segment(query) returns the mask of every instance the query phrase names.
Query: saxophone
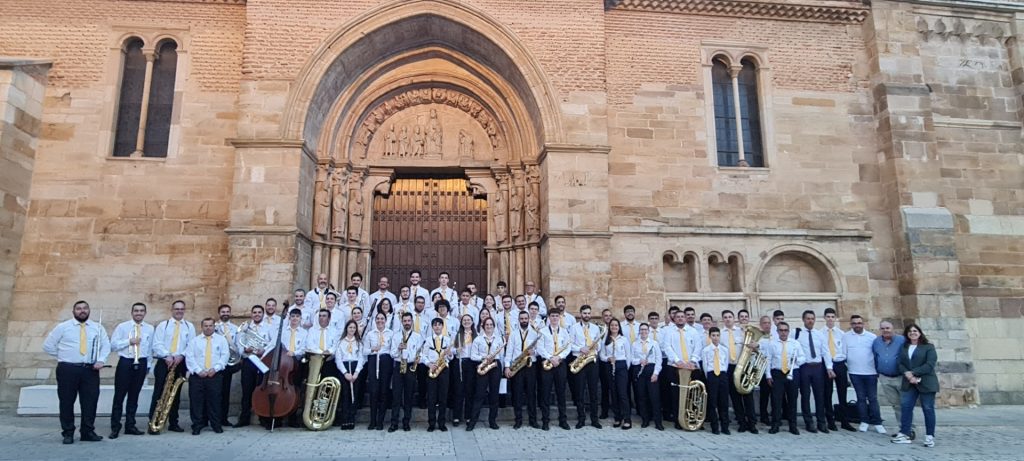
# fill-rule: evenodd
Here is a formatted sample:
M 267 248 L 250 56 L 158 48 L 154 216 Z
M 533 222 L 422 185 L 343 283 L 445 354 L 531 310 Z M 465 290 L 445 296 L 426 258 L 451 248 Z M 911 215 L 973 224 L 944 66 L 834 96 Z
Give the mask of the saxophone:
M 334 419 L 340 392 L 340 380 L 334 377 L 321 378 L 321 370 L 324 359 L 324 354 L 310 353 L 308 358 L 309 364 L 309 371 L 306 384 L 306 395 L 302 413 L 304 426 L 313 431 L 319 431 L 331 427 Z
M 570 363 L 569 370 L 572 374 L 578 374 L 585 367 L 589 364 L 595 362 L 597 358 L 600 343 L 604 340 L 605 335 L 607 334 L 606 327 L 598 324 L 599 330 L 598 338 L 587 346 L 591 347 L 591 349 L 588 353 L 578 356 Z
M 542 367 L 544 371 L 549 371 L 553 369 L 554 365 L 549 358 L 542 362 Z M 566 349 L 565 347 L 559 348 L 557 344 L 555 344 L 555 349 L 553 352 L 552 357 L 560 355 Z M 571 345 L 571 340 L 570 343 Z
M 759 383 L 768 365 L 768 359 L 767 355 L 759 351 L 753 351 L 746 347 L 746 344 L 757 342 L 766 335 L 758 328 L 747 324 L 744 328 L 743 347 L 740 355 L 737 361 L 733 378 L 735 390 L 740 394 L 750 394 Z
M 434 369 L 428 372 L 428 377 L 432 379 L 436 379 L 448 366 L 448 362 L 446 358 L 452 347 L 451 345 L 439 353 Z
M 166 381 L 160 397 L 157 402 L 151 419 L 148 426 L 148 432 L 155 435 L 166 429 L 168 422 L 169 415 L 173 402 L 181 387 L 185 383 L 185 378 L 180 376 L 175 377 L 175 371 L 178 365 L 177 363 L 168 368 Z
M 399 374 L 406 374 L 408 370 L 408 364 L 405 353 L 405 348 L 408 344 L 408 340 L 411 338 L 412 332 L 410 332 L 408 336 L 403 335 L 402 346 L 399 351 L 399 355 L 401 356 L 399 368 Z
M 527 366 L 532 362 L 532 354 L 529 353 L 530 349 L 533 349 L 536 344 L 540 339 L 540 335 L 537 335 L 533 342 L 526 348 L 520 354 L 509 366 L 510 373 L 510 377 L 514 376 L 521 370 Z
M 493 369 L 498 365 L 498 361 L 494 359 L 496 359 L 497 355 L 501 352 L 501 348 L 492 354 L 485 357 L 477 367 L 477 373 L 481 376 L 485 375 Z
M 419 360 L 421 355 L 422 350 L 426 342 L 421 342 L 420 346 L 417 350 L 416 354 L 413 359 L 411 366 L 412 367 L 408 367 L 408 372 L 416 373 L 419 364 Z

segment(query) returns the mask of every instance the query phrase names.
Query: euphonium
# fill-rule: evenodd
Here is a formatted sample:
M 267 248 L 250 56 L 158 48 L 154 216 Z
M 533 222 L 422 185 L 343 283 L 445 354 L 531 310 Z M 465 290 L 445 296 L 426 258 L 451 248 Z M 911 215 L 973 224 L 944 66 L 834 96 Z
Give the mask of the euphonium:
M 572 374 L 577 374 L 587 365 L 596 361 L 600 343 L 603 341 L 606 333 L 606 327 L 598 324 L 599 330 L 598 338 L 590 344 L 591 349 L 588 353 L 578 356 L 570 363 L 569 370 Z
M 434 369 L 428 372 L 428 377 L 432 379 L 436 379 L 443 371 L 448 365 L 447 356 L 450 351 L 452 346 L 449 347 L 440 352 L 437 360 L 435 363 Z
M 769 365 L 767 355 L 759 351 L 753 351 L 746 347 L 747 344 L 758 342 L 762 337 L 767 336 L 760 329 L 751 325 L 747 325 L 743 327 L 744 333 L 742 350 L 736 364 L 736 370 L 734 374 L 734 387 L 739 394 L 750 394 L 759 383 L 764 374 L 765 370 Z
M 679 369 L 679 374 L 680 384 L 673 385 L 679 387 L 679 401 L 677 421 L 686 431 L 696 431 L 702 426 L 706 416 L 707 396 L 705 384 L 697 380 L 690 381 L 691 370 Z M 690 384 L 681 384 L 686 381 Z
M 306 384 L 306 394 L 303 409 L 303 423 L 310 430 L 317 431 L 329 428 L 333 422 L 340 393 L 340 380 L 334 377 L 320 378 L 320 374 L 324 358 L 324 354 L 314 353 L 308 353 L 309 369 Z
M 166 382 L 160 397 L 156 405 L 148 427 L 150 434 L 158 434 L 167 428 L 169 414 L 171 410 L 173 402 L 181 387 L 185 383 L 185 378 L 180 376 L 175 379 L 175 370 L 179 364 L 174 364 L 168 368 Z
M 521 353 L 509 366 L 510 374 L 511 376 L 515 376 L 518 372 L 527 366 L 532 362 L 532 356 L 529 352 L 536 344 L 540 340 L 539 334 L 530 345 L 525 349 Z

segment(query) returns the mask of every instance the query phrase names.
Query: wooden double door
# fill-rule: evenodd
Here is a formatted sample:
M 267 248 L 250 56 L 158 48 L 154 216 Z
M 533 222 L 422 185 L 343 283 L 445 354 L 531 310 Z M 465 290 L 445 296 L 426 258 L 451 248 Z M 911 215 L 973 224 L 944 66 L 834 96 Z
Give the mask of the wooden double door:
M 487 203 L 485 199 L 473 197 L 467 179 L 454 177 L 406 177 L 395 180 L 388 196 L 375 195 L 372 228 L 373 242 L 372 276 L 368 282 L 367 290 L 374 291 L 378 277 L 387 276 L 391 283 L 391 291 L 397 295 L 401 285 L 407 284 L 410 271 L 419 269 L 422 273 L 422 285 L 431 288 L 436 286 L 439 272 L 448 271 L 451 283 L 460 291 L 468 282 L 474 282 L 480 290 L 487 290 L 487 258 L 485 252 L 487 237 Z

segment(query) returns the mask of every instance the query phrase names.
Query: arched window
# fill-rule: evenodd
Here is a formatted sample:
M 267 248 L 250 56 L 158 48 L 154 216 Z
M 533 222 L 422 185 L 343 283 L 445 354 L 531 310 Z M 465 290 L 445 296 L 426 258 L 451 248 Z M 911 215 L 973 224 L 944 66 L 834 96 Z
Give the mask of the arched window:
M 177 43 L 172 40 L 161 41 L 153 51 L 146 50 L 142 39 L 132 38 L 125 42 L 121 84 L 118 108 L 113 157 L 167 157 L 177 64 Z
M 759 104 L 757 66 L 749 59 L 743 59 L 739 67 L 732 67 L 722 58 L 713 59 L 711 70 L 715 126 L 716 146 L 719 166 L 740 166 L 761 167 L 765 166 Z

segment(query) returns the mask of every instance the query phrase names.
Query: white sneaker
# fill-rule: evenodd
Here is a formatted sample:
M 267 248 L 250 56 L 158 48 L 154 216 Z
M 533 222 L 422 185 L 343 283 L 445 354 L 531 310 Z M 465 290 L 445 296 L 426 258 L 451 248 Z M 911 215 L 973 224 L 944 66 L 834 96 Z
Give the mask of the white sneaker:
M 867 432 L 869 425 L 868 423 L 860 423 L 858 430 L 860 432 Z
M 880 434 L 887 434 L 887 432 L 884 426 L 882 425 L 876 425 L 876 432 Z
M 925 447 L 929 447 L 930 448 L 935 446 L 934 436 L 928 435 L 925 438 L 924 445 Z
M 910 437 L 899 432 L 896 436 L 891 439 L 892 444 L 893 443 L 900 444 L 908 444 L 912 443 Z

